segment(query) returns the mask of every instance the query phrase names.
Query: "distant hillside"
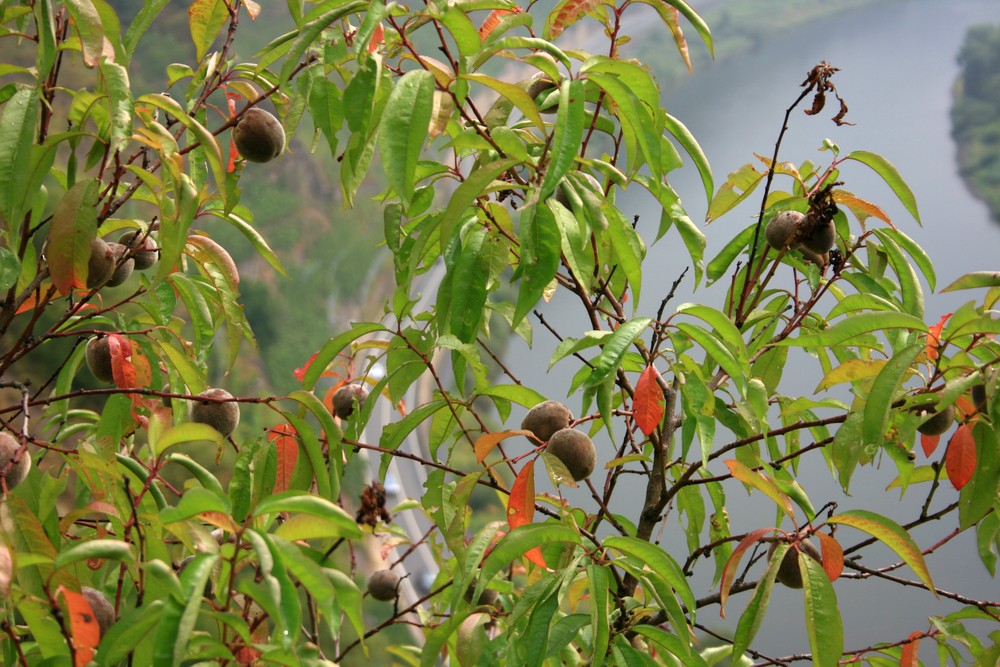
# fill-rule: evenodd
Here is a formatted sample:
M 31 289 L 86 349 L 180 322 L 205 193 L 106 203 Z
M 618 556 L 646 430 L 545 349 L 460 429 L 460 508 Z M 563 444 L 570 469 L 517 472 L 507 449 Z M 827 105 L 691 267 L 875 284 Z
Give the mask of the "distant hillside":
M 955 85 L 953 107 L 951 112 L 953 136 L 957 142 L 960 173 L 974 195 L 987 203 L 994 220 L 1000 222 L 1000 25 L 981 24 L 971 27 L 967 33 L 958 58 L 962 71 Z

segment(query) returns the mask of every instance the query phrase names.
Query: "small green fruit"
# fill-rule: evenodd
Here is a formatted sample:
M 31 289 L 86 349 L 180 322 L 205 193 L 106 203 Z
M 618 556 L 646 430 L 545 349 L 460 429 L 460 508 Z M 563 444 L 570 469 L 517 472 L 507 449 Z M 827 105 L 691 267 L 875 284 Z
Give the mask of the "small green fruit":
M 93 611 L 99 626 L 102 638 L 114 623 L 115 619 L 115 613 L 114 609 L 106 595 L 102 592 L 96 589 L 84 586 L 81 590 L 83 596 Z
M 88 274 L 86 285 L 88 289 L 100 288 L 108 282 L 115 270 L 115 256 L 113 250 L 107 242 L 100 238 L 95 237 L 90 243 L 91 253 L 88 262 Z
M 368 580 L 367 590 L 374 599 L 381 601 L 390 601 L 395 600 L 398 594 L 397 590 L 400 579 L 398 575 L 390 569 L 375 571 Z
M 94 377 L 100 381 L 109 383 L 114 381 L 108 336 L 95 336 L 88 341 L 85 352 L 87 366 Z
M 521 429 L 531 431 L 540 442 L 547 442 L 555 432 L 568 427 L 573 420 L 573 415 L 566 406 L 556 401 L 546 401 L 531 408 L 522 420 Z
M 155 265 L 159 257 L 159 250 L 152 238 L 139 230 L 128 232 L 119 237 L 119 243 L 132 250 L 132 258 L 134 261 L 134 268 L 139 271 L 148 269 Z
M 547 451 L 558 458 L 565 466 L 575 481 L 580 481 L 590 476 L 596 465 L 596 449 L 591 439 L 584 433 L 575 429 L 563 428 L 552 435 L 548 442 Z
M 822 556 L 813 544 L 807 540 L 801 540 L 791 545 L 784 555 L 775 580 L 790 588 L 800 589 L 804 586 L 797 556 L 800 552 L 820 562 Z M 769 561 L 772 558 L 777 547 L 777 541 L 770 546 L 767 557 Z
M 341 419 L 346 419 L 353 413 L 355 400 L 359 407 L 363 404 L 369 393 L 367 388 L 362 384 L 349 384 L 338 389 L 334 394 L 332 399 L 335 415 Z
M 233 401 L 223 402 L 194 400 L 191 406 L 191 417 L 192 421 L 209 425 L 225 437 L 231 435 L 238 425 L 240 417 L 239 404 Z M 228 391 L 218 388 L 210 388 L 196 396 L 214 399 L 231 399 L 234 397 Z
M 239 153 L 248 161 L 258 163 L 265 163 L 279 156 L 284 149 L 285 141 L 285 135 L 283 127 L 276 117 L 264 110 L 255 107 L 247 110 L 233 130 L 233 139 Z
M 918 426 L 917 430 L 922 434 L 930 436 L 939 436 L 945 433 L 951 426 L 955 418 L 955 410 L 953 405 L 949 405 L 943 410 L 935 414 Z
M 17 438 L 7 432 L 0 432 L 0 481 L 5 485 L 7 490 L 11 490 L 24 481 L 31 468 L 31 455 L 26 449 L 22 452 L 21 444 Z M 20 452 L 20 457 L 15 460 Z M 3 473 L 4 469 L 8 472 Z

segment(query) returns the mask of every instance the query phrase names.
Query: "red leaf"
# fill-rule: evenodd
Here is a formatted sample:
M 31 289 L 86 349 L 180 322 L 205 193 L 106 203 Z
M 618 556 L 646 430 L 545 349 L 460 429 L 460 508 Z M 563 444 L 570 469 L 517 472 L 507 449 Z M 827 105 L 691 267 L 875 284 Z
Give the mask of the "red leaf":
M 761 528 L 751 532 L 745 536 L 731 554 L 724 567 L 721 579 L 720 588 L 720 616 L 724 618 L 724 613 L 725 605 L 741 559 L 744 553 L 764 536 L 769 533 L 775 530 L 774 528 Z
M 938 358 L 939 349 L 941 345 L 940 336 L 943 328 L 946 322 L 953 313 L 949 313 L 941 317 L 940 321 L 935 325 L 929 327 L 928 330 L 926 346 L 926 356 L 929 361 L 933 361 Z
M 231 174 L 235 169 L 235 163 L 238 152 L 236 148 L 232 133 L 230 133 L 229 157 L 226 172 Z M 227 90 L 225 94 L 226 96 L 230 117 L 236 116 L 236 101 L 242 99 L 242 95 Z
M 925 456 L 930 457 L 932 453 L 936 450 L 940 440 L 940 436 L 936 436 L 921 434 L 921 446 L 925 454 Z
M 512 531 L 518 527 L 532 523 L 535 510 L 535 495 L 533 470 L 535 461 L 531 459 L 518 474 L 510 491 L 507 509 L 507 517 L 509 525 Z M 534 547 L 523 555 L 537 565 L 547 569 L 540 547 Z
M 833 537 L 824 533 L 815 533 L 820 541 L 823 568 L 831 582 L 835 581 L 842 573 L 844 566 L 844 556 L 842 547 L 837 540 Z
M 304 376 L 315 359 L 319 353 L 317 352 L 311 356 L 303 366 L 296 369 L 293 373 L 294 377 L 301 382 L 304 378 Z
M 664 394 L 657 380 L 659 376 L 654 366 L 650 365 L 642 373 L 636 385 L 633 406 L 633 416 L 636 423 L 645 435 L 649 436 L 661 422 L 664 412 Z
M 277 454 L 277 472 L 273 490 L 273 493 L 279 493 L 288 490 L 290 481 L 298 458 L 299 450 L 295 429 L 289 424 L 279 424 L 271 430 L 267 440 L 275 443 Z
M 74 651 L 74 667 L 86 667 L 93 659 L 100 640 L 100 627 L 96 617 L 90 605 L 82 594 L 60 585 L 56 592 L 57 597 L 62 596 L 66 606 L 70 632 Z
M 380 22 L 376 27 L 367 47 L 368 52 L 371 53 L 375 52 L 380 44 L 384 41 L 384 28 Z
M 976 444 L 968 424 L 962 424 L 951 438 L 945 456 L 945 465 L 948 476 L 955 489 L 959 490 L 970 481 L 975 471 L 977 461 Z
M 497 9 L 491 12 L 483 22 L 479 30 L 479 35 L 481 40 L 485 41 L 486 39 L 499 24 L 504 15 L 517 14 L 523 12 L 519 6 L 512 9 Z
M 902 647 L 899 667 L 919 667 L 918 656 L 919 640 L 924 634 L 920 632 L 914 632 L 909 635 L 908 641 Z

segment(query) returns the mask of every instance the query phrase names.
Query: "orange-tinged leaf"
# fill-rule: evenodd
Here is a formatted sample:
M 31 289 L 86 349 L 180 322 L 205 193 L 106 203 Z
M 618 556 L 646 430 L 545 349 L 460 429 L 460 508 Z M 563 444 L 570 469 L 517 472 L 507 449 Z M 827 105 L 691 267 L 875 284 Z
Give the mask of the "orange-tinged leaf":
M 271 430 L 267 440 L 275 444 L 277 455 L 277 471 L 273 493 L 278 493 L 288 490 L 290 481 L 298 458 L 299 450 L 295 429 L 290 424 L 279 424 Z
M 74 651 L 74 667 L 86 667 L 93 659 L 100 640 L 100 628 L 96 617 L 90 605 L 82 594 L 61 585 L 57 588 L 56 597 L 62 596 L 66 606 L 70 632 Z
M 940 441 L 940 435 L 931 435 L 921 434 L 921 446 L 925 456 L 930 457 L 931 455 L 936 449 Z
M 476 455 L 477 461 L 481 464 L 492 450 L 502 441 L 513 436 L 520 435 L 531 437 L 532 433 L 526 430 L 509 430 L 490 433 L 485 433 L 478 437 L 474 445 L 474 451 Z
M 131 388 L 136 387 L 136 370 L 131 361 L 132 349 L 131 342 L 120 334 L 112 333 L 108 335 L 108 342 L 114 383 L 120 388 Z
M 940 336 L 943 328 L 947 320 L 954 313 L 948 313 L 941 317 L 939 322 L 935 325 L 929 327 L 928 330 L 926 346 L 926 356 L 929 361 L 933 361 L 938 358 L 939 350 L 941 343 Z
M 949 442 L 945 455 L 945 466 L 948 477 L 955 489 L 959 490 L 969 482 L 975 473 L 977 456 L 975 440 L 968 424 L 961 424 Z
M 252 20 L 256 20 L 261 12 L 261 8 L 260 4 L 252 0 L 242 0 L 244 6 L 247 10 L 249 16 Z
M 532 523 L 535 510 L 534 467 L 535 460 L 530 460 L 518 474 L 511 488 L 507 508 L 507 515 L 508 523 L 512 531 L 518 527 Z M 543 568 L 547 568 L 540 547 L 533 547 L 523 555 L 537 565 Z
M 867 510 L 851 510 L 829 518 L 828 523 L 848 525 L 868 533 L 893 550 L 916 574 L 929 590 L 937 596 L 932 579 L 921 550 L 905 529 L 891 519 Z
M 832 583 L 841 575 L 844 567 L 844 556 L 842 547 L 836 539 L 830 535 L 816 532 L 816 535 L 820 541 L 823 568 Z
M 519 6 L 512 9 L 497 9 L 492 11 L 483 22 L 479 30 L 479 35 L 481 40 L 485 41 L 492 32 L 500 23 L 503 16 L 511 14 L 517 14 L 523 12 Z
M 833 195 L 834 201 L 845 206 L 850 209 L 862 223 L 869 216 L 875 217 L 885 222 L 895 229 L 889 217 L 883 209 L 868 201 L 842 191 L 836 191 Z
M 746 535 L 732 552 L 723 569 L 720 586 L 720 616 L 725 618 L 725 605 L 741 559 L 745 552 L 767 534 L 775 530 L 772 528 L 759 528 Z
M 957 398 L 954 404 L 956 409 L 959 411 L 961 417 L 967 419 L 971 419 L 979 412 L 969 397 L 965 395 L 962 395 Z
M 661 14 L 673 36 L 677 50 L 684 61 L 689 73 L 693 71 L 688 45 L 679 22 L 679 10 L 675 7 L 671 7 Z
M 664 410 L 664 395 L 662 389 L 657 381 L 658 373 L 654 366 L 650 365 L 642 372 L 635 388 L 635 395 L 633 403 L 633 415 L 636 423 L 645 435 L 649 436 L 662 421 Z
M 604 0 L 563 0 L 551 11 L 544 35 L 545 39 L 554 40 L 567 28 L 578 21 L 582 16 L 603 4 Z
M 908 641 L 902 646 L 899 667 L 918 667 L 919 641 L 924 634 L 920 632 L 914 632 L 909 635 Z
M 724 462 L 735 478 L 759 490 L 770 498 L 785 512 L 794 520 L 794 512 L 791 499 L 777 486 L 773 480 L 761 472 L 755 471 L 733 458 Z

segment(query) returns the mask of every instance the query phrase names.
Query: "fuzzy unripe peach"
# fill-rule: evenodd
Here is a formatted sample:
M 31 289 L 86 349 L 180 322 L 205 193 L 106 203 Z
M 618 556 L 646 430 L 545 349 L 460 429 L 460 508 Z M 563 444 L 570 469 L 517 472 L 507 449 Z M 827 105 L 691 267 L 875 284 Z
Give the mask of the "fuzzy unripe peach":
M 584 432 L 569 428 L 563 428 L 552 435 L 548 442 L 547 451 L 561 461 L 567 469 L 575 481 L 580 481 L 590 476 L 596 465 L 596 449 L 591 439 Z
M 284 149 L 285 141 L 285 134 L 282 126 L 276 117 L 264 110 L 256 107 L 247 110 L 233 130 L 233 140 L 240 155 L 250 162 L 265 163 L 279 156 Z
M 194 400 L 191 405 L 191 417 L 192 421 L 209 425 L 225 437 L 231 435 L 238 425 L 240 417 L 240 411 L 238 403 L 231 401 L 206 401 Z M 197 396 L 213 399 L 233 399 L 232 393 L 220 388 L 210 388 Z
M 791 588 L 800 589 L 804 586 L 798 560 L 799 551 L 817 561 L 821 561 L 821 555 L 814 545 L 807 540 L 802 540 L 789 547 L 783 558 L 775 580 Z M 768 561 L 772 558 L 777 547 L 777 541 L 771 545 L 768 551 Z
M 547 442 L 555 432 L 568 427 L 573 420 L 573 415 L 567 407 L 559 402 L 550 400 L 539 404 L 530 409 L 523 419 L 521 425 L 521 429 L 531 431 L 540 442 Z
M 27 477 L 32 463 L 30 454 L 27 450 L 23 451 L 19 440 L 8 432 L 0 432 L 0 479 L 6 486 L 8 491 L 19 485 Z
M 334 394 L 332 402 L 336 416 L 341 419 L 346 419 L 354 412 L 355 400 L 359 407 L 363 404 L 369 393 L 367 388 L 362 384 L 348 384 L 338 389 Z
M 398 594 L 397 590 L 400 579 L 398 575 L 390 569 L 375 571 L 368 580 L 367 590 L 374 599 L 381 601 L 390 601 L 395 600 Z

